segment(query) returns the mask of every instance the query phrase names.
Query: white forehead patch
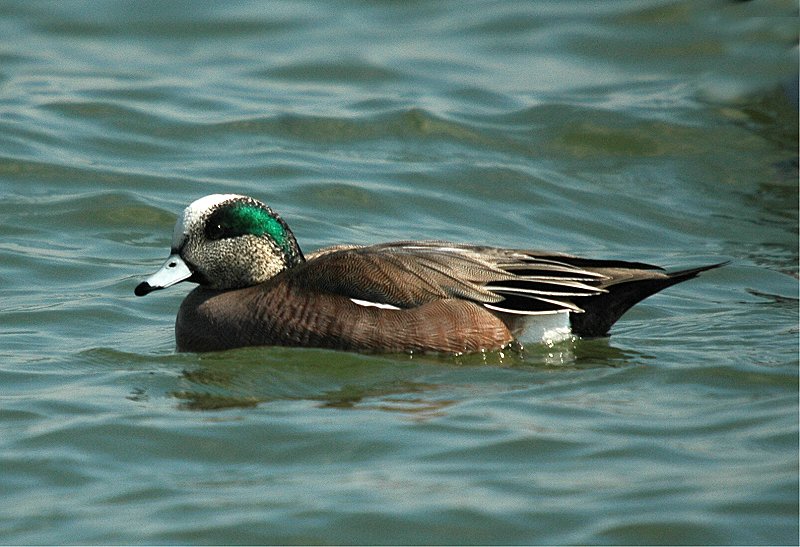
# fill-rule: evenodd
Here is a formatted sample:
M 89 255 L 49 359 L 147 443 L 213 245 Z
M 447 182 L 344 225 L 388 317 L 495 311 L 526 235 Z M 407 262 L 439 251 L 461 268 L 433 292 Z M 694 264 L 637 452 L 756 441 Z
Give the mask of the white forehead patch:
M 172 242 L 173 249 L 179 249 L 182 245 L 184 238 L 189 232 L 190 227 L 201 220 L 212 209 L 219 204 L 232 199 L 245 197 L 237 194 L 211 194 L 198 199 L 187 206 L 177 221 L 174 228 Z

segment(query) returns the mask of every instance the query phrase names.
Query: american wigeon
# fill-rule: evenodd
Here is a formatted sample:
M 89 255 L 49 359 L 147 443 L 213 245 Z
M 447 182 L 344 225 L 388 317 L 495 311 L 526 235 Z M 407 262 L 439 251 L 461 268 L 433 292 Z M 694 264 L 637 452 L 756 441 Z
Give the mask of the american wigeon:
M 361 351 L 460 353 L 499 349 L 514 344 L 559 340 L 571 336 L 602 336 L 632 305 L 661 290 L 721 264 L 667 273 L 659 267 L 642 263 L 581 258 L 559 253 L 477 246 L 438 241 L 403 241 L 366 246 L 344 245 L 325 248 L 304 256 L 286 222 L 264 203 L 243 195 L 213 194 L 192 202 L 175 225 L 170 256 L 160 270 L 138 285 L 134 294 L 141 296 L 186 280 L 199 284 L 182 302 L 176 321 L 176 342 L 179 351 L 205 351 L 260 345 L 319 347 Z

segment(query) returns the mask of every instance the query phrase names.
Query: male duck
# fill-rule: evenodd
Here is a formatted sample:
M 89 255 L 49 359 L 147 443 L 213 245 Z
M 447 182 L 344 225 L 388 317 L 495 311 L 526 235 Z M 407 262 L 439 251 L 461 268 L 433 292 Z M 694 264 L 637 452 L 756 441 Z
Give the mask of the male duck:
M 691 278 L 719 264 L 669 273 L 653 265 L 621 261 L 586 259 L 558 253 L 465 245 L 439 241 L 404 241 L 367 246 L 343 245 L 325 248 L 304 256 L 286 222 L 264 203 L 243 195 L 213 194 L 191 202 L 175 225 L 170 256 L 160 270 L 135 287 L 137 297 L 187 280 L 199 284 L 182 303 L 176 319 L 176 338 L 178 351 L 206 351 L 258 345 L 321 347 L 348 350 L 399 352 L 423 351 L 457 353 L 499 349 L 511 344 L 557 340 L 570 336 L 601 336 L 635 303 L 669 286 Z

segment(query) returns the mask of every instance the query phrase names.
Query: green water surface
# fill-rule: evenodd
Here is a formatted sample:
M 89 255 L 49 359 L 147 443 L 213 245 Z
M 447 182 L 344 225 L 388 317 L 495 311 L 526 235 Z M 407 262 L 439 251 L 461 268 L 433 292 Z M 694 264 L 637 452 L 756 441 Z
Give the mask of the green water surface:
M 798 544 L 798 217 L 797 4 L 789 1 L 653 0 L 594 2 L 568 0 L 535 2 L 0 2 L 0 544 Z M 436 239 L 555 250 L 595 257 L 645 261 L 676 269 L 729 260 L 731 264 L 650 298 L 622 317 L 609 338 L 573 341 L 525 351 L 456 357 L 351 354 L 313 349 L 255 348 L 201 355 L 175 353 L 172 321 L 189 284 L 136 299 L 132 289 L 168 255 L 173 222 L 187 203 L 213 191 L 243 193 L 265 200 L 289 223 L 306 252 L 327 244 Z

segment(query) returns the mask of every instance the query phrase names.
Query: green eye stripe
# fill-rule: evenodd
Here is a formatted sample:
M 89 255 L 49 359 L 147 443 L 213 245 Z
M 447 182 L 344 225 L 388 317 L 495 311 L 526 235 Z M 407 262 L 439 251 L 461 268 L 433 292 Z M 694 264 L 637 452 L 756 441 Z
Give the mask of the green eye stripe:
M 243 234 L 245 233 L 259 236 L 267 234 L 275 240 L 279 245 L 283 246 L 285 242 L 285 230 L 278 220 L 271 215 L 270 212 L 259 207 L 247 204 L 238 204 L 230 209 L 230 225 L 233 230 Z
M 256 205 L 248 203 L 236 203 L 217 211 L 209 218 L 206 231 L 209 239 L 220 239 L 250 234 L 257 236 L 269 235 L 279 246 L 285 248 L 287 244 L 286 230 L 280 221 L 270 211 Z

